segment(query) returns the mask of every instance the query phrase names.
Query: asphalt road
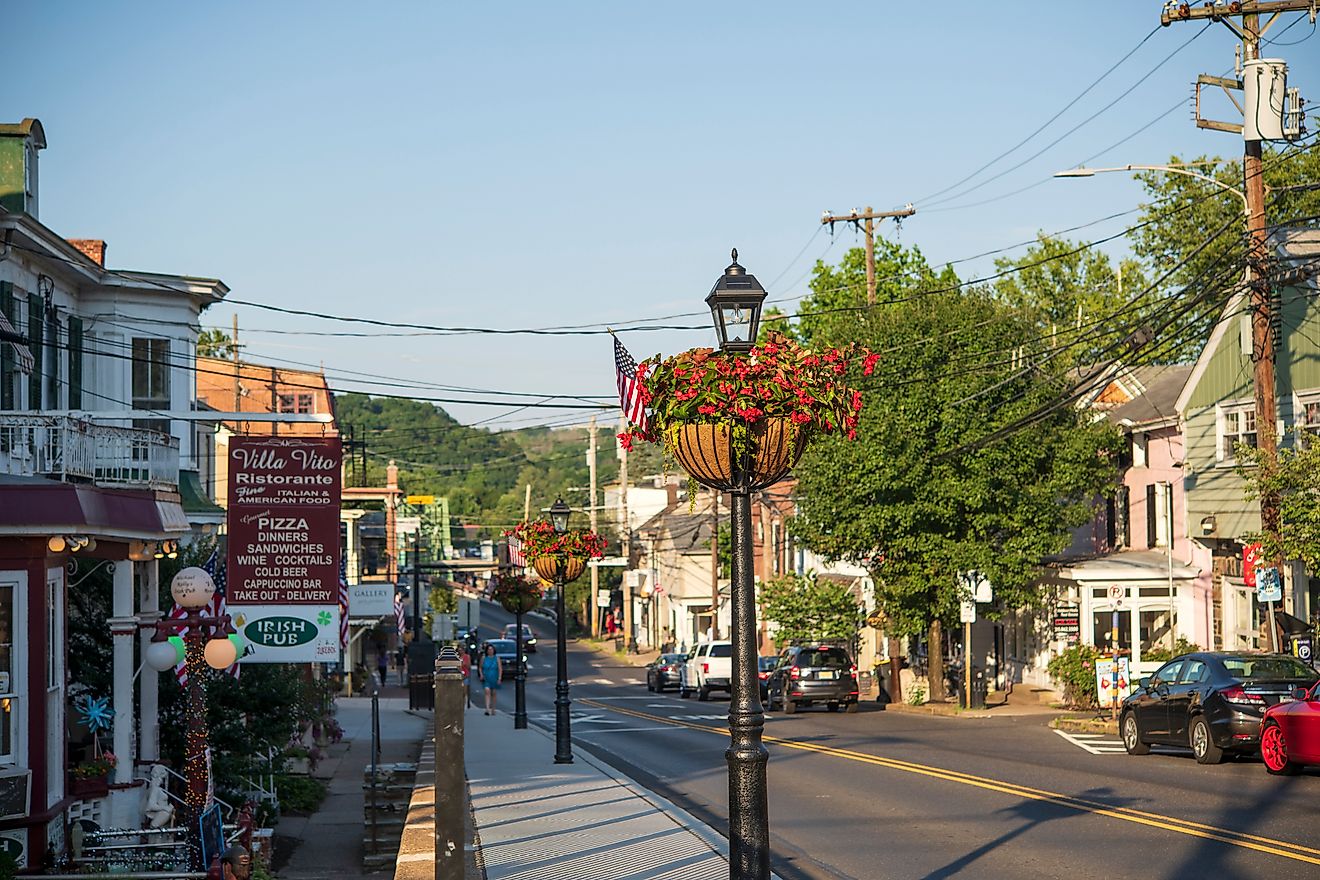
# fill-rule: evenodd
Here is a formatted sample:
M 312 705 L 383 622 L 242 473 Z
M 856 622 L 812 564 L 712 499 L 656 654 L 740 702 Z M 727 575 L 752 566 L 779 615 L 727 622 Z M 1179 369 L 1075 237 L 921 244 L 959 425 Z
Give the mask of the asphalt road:
M 1320 772 L 1293 778 L 1270 778 L 1256 759 L 1202 767 L 1188 753 L 1169 750 L 1142 757 L 1128 757 L 1114 739 L 1059 736 L 1038 718 L 969 719 L 885 712 L 871 702 L 853 715 L 808 708 L 792 716 L 770 714 L 766 725 L 773 869 L 785 880 L 911 878 L 1075 878 L 1079 873 L 1107 877 L 1194 878 L 1320 878 Z M 727 829 L 727 696 L 715 694 L 709 702 L 646 692 L 644 671 L 570 643 L 574 747 L 590 751 L 723 832 Z M 526 617 L 539 641 L 526 685 L 530 722 L 553 729 L 554 627 L 542 618 Z M 482 609 L 483 635 L 496 636 L 511 616 L 489 603 Z M 512 711 L 512 686 L 500 693 L 501 708 Z

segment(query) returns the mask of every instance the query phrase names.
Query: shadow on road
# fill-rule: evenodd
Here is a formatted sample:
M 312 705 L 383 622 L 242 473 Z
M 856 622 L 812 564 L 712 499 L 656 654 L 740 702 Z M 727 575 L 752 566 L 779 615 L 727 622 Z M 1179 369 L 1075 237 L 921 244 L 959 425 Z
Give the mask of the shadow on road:
M 979 860 L 1032 830 L 1054 820 L 1067 818 L 1079 815 L 1075 809 L 1047 801 L 1026 800 L 997 811 L 995 815 L 1015 816 L 1023 820 L 1021 824 L 924 876 L 923 880 L 945 880 L 956 876 Z M 1118 797 L 1112 789 L 1105 787 L 1084 792 L 1078 797 L 1099 799 L 1116 806 L 1131 806 L 1122 802 L 1128 799 Z

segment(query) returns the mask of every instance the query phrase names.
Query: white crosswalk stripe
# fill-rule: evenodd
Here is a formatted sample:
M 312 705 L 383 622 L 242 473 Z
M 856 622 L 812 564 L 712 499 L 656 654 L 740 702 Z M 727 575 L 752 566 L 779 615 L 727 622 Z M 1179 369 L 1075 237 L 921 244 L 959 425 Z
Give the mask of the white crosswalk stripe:
M 1126 750 L 1121 740 L 1107 734 L 1070 733 L 1060 730 L 1053 731 L 1067 741 L 1080 748 L 1092 754 L 1125 754 Z

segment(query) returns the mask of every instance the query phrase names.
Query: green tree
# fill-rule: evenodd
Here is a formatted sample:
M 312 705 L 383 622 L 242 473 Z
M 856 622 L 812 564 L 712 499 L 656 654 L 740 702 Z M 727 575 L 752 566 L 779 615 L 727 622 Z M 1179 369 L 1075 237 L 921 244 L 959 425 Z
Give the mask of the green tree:
M 1201 156 L 1185 161 L 1175 154 L 1167 164 L 1212 177 L 1219 185 L 1186 174 L 1155 171 L 1138 173 L 1149 197 L 1131 239 L 1134 253 L 1142 260 L 1152 280 L 1172 272 L 1163 286 L 1171 291 L 1208 282 L 1226 291 L 1242 277 L 1246 248 L 1243 198 L 1231 190 L 1242 192 L 1244 184 L 1241 162 Z M 1266 149 L 1263 158 L 1267 224 L 1297 224 L 1320 214 L 1320 190 L 1313 188 L 1320 175 L 1320 150 Z M 1176 358 L 1186 360 L 1195 357 L 1213 322 L 1219 319 L 1223 297 L 1210 297 L 1165 334 L 1177 340 Z M 1227 224 L 1226 230 L 1199 251 L 1209 235 Z
M 1012 369 L 1006 356 L 1016 348 L 1031 356 L 1038 345 L 1036 320 L 985 290 L 925 294 L 870 311 L 864 319 L 836 323 L 816 335 L 820 343 L 859 341 L 884 356 L 883 367 L 862 384 L 865 402 L 856 443 L 828 437 L 811 446 L 797 470 L 800 510 L 794 533 L 826 558 L 850 560 L 870 567 L 875 577 L 878 602 L 898 634 L 930 633 L 932 698 L 942 698 L 941 626 L 958 619 L 957 573 L 974 568 L 987 572 L 1005 608 L 1036 605 L 1042 597 L 1037 583 L 1043 560 L 1067 547 L 1070 531 L 1092 518 L 1094 502 L 1116 476 L 1117 434 L 1105 425 L 1080 418 L 1068 401 L 1069 377 L 1063 365 L 1049 360 L 1034 368 Z
M 861 607 L 848 586 L 838 582 L 819 579 L 813 575 L 803 576 L 787 574 L 762 583 L 760 601 L 764 618 L 776 626 L 775 639 L 781 642 L 797 640 L 852 640 L 855 636 L 862 620 Z
M 228 333 L 216 328 L 203 328 L 199 334 L 197 344 L 197 355 L 216 358 L 231 358 L 233 354 L 233 347 L 232 338 Z
M 1248 502 L 1257 502 L 1264 495 L 1273 494 L 1278 500 L 1280 523 L 1277 536 L 1261 532 L 1249 533 L 1244 540 L 1261 543 L 1263 559 L 1301 560 L 1309 571 L 1320 571 L 1320 444 L 1310 436 L 1304 446 L 1279 448 L 1274 467 L 1266 467 L 1259 450 L 1239 443 L 1235 451 L 1239 464 L 1237 470 L 1246 483 L 1245 496 Z
M 848 250 L 837 267 L 817 261 L 810 284 L 812 292 L 800 305 L 796 328 L 798 336 L 807 344 L 822 338 L 837 338 L 839 327 L 846 327 L 874 309 L 866 309 L 865 252 L 860 247 Z M 909 248 L 877 236 L 875 250 L 878 308 L 890 303 L 909 300 L 925 291 L 956 285 L 958 280 L 950 267 L 936 273 L 918 248 Z
M 993 282 L 995 296 L 1033 321 L 1047 346 L 1067 349 L 1062 358 L 1066 363 L 1088 363 L 1112 350 L 1113 345 L 1131 332 L 1131 311 L 1128 305 L 1147 285 L 1139 263 L 1133 259 L 1120 260 L 1116 267 L 1105 253 L 1076 242 L 1039 233 L 1036 243 L 1017 258 L 999 258 L 994 263 L 999 272 L 1015 270 Z

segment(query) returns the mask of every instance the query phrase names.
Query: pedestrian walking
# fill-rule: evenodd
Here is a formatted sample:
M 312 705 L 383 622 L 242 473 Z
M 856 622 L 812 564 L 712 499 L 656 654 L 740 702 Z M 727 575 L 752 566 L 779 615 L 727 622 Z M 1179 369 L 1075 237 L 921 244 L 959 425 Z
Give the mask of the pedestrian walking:
M 485 692 L 486 715 L 495 715 L 496 693 L 501 686 L 502 670 L 502 665 L 496 653 L 493 645 L 487 644 L 481 664 L 481 674 Z
M 387 682 L 389 664 L 389 655 L 383 647 L 378 650 L 377 663 L 380 683 L 383 688 Z
M 472 705 L 471 682 L 472 656 L 466 648 L 461 652 L 461 669 L 464 681 L 465 699 L 466 703 L 465 708 L 470 708 Z

